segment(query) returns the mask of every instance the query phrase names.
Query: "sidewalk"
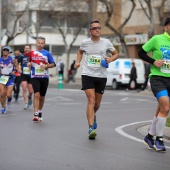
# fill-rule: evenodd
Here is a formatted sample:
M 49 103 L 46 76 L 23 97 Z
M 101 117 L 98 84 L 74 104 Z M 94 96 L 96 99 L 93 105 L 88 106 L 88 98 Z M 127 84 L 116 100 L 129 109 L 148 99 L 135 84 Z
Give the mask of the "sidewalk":
M 150 128 L 150 125 L 152 124 L 148 124 L 143 126 L 138 128 L 137 131 L 140 133 L 145 136 L 146 135 L 147 135 Z M 166 139 L 169 143 L 170 141 L 170 127 L 165 126 L 163 135 L 164 139 Z

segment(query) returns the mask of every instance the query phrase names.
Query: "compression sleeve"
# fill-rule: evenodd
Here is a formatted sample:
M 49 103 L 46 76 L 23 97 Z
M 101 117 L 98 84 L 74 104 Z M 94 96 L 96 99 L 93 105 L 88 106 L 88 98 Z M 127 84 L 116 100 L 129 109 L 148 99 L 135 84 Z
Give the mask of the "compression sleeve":
M 138 56 L 143 60 L 151 64 L 152 64 L 156 61 L 155 60 L 147 55 L 147 52 L 142 49 L 138 52 Z

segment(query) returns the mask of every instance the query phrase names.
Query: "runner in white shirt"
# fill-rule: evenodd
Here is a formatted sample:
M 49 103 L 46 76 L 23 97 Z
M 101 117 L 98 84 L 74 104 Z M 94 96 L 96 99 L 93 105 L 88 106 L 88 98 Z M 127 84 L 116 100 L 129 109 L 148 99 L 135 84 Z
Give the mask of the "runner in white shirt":
M 84 90 L 87 97 L 88 102 L 86 111 L 89 128 L 89 139 L 95 139 L 95 138 L 97 134 L 95 129 L 97 128 L 96 113 L 100 106 L 100 105 L 104 91 L 107 79 L 107 72 L 106 68 L 108 67 L 108 63 L 112 62 L 118 58 L 118 54 L 111 42 L 107 39 L 102 38 L 100 37 L 101 27 L 99 21 L 94 21 L 90 23 L 90 29 L 89 31 L 92 37 L 85 40 L 84 39 L 81 45 L 79 50 L 78 50 L 76 62 L 74 68 L 77 69 L 80 65 L 83 55 L 84 53 L 84 60 L 82 72 L 82 90 Z M 112 57 L 108 57 L 108 50 L 111 56 Z

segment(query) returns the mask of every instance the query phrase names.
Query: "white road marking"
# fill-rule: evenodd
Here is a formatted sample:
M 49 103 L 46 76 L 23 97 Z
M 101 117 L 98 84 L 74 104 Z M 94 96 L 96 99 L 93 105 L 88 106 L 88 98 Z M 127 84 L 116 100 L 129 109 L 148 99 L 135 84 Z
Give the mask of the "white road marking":
M 127 97 L 125 97 L 119 100 L 122 102 L 135 102 L 133 101 L 137 102 L 141 102 L 143 101 L 146 102 L 144 101 L 148 102 L 150 100 L 146 99 L 134 99 Z
M 130 98 L 126 97 L 121 99 L 119 100 L 121 101 L 126 101 Z
M 123 131 L 123 128 L 134 125 L 142 123 L 147 123 L 152 121 L 150 120 L 146 121 L 144 121 L 136 122 L 124 125 L 120 126 L 116 128 L 115 127 L 115 131 L 121 135 L 136 141 L 138 142 L 142 142 L 143 144 L 143 140 L 140 139 L 135 137 L 128 134 Z M 166 148 L 170 149 L 170 147 L 166 146 Z
M 58 96 L 54 96 L 54 97 L 47 98 L 46 100 L 51 101 L 73 101 L 73 100 L 67 97 Z
M 146 102 L 150 100 L 146 99 L 135 99 L 138 101 L 143 102 L 141 101 L 146 101 Z

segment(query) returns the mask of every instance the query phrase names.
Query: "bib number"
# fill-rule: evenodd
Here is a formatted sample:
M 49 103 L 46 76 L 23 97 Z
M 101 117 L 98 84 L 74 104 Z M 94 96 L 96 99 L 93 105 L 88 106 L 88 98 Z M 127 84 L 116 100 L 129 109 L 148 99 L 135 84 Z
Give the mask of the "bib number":
M 163 73 L 170 73 L 170 61 L 165 61 L 163 66 L 160 67 L 160 71 Z
M 23 74 L 30 74 L 30 69 L 27 67 L 23 67 Z
M 100 67 L 101 60 L 101 56 L 91 55 L 89 55 L 88 58 L 88 66 L 95 67 Z
M 35 69 L 35 75 L 46 75 L 45 70 L 41 68 L 39 67 L 41 66 L 36 66 Z
M 0 83 L 6 85 L 9 79 L 9 77 L 7 76 L 1 76 L 0 79 Z

